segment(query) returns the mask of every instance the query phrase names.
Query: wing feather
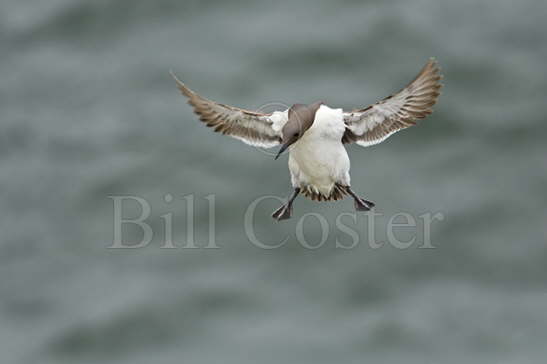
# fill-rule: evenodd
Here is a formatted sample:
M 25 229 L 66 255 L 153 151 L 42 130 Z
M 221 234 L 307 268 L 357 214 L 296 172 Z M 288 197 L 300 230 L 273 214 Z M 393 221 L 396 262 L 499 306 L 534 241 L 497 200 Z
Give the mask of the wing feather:
M 416 124 L 416 120 L 424 118 L 433 112 L 432 107 L 437 101 L 442 85 L 440 81 L 442 77 L 437 63 L 432 57 L 416 77 L 407 86 L 397 93 L 390 96 L 377 103 L 361 109 L 344 112 L 344 121 L 346 125 L 346 130 L 342 140 L 345 143 L 356 143 L 362 146 L 368 146 L 380 143 L 396 132 Z
M 193 91 L 183 83 L 171 72 L 172 77 L 175 79 L 177 86 L 183 95 L 187 97 L 189 103 L 193 108 L 195 113 L 199 116 L 200 120 L 217 132 L 233 137 L 250 145 L 267 148 L 276 146 L 280 144 L 282 138 L 281 129 L 288 119 L 287 112 L 262 113 L 243 109 L 219 103 L 206 99 Z

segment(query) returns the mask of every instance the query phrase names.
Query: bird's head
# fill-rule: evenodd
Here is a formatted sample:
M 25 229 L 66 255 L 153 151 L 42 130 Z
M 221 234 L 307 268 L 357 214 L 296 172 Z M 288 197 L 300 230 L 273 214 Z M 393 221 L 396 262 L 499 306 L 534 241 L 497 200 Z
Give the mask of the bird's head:
M 299 104 L 294 104 L 288 111 L 288 120 L 282 129 L 282 145 L 275 158 L 276 159 L 291 145 L 298 141 L 312 125 L 314 121 L 316 112 L 323 103 L 324 102 L 320 101 L 309 105 Z

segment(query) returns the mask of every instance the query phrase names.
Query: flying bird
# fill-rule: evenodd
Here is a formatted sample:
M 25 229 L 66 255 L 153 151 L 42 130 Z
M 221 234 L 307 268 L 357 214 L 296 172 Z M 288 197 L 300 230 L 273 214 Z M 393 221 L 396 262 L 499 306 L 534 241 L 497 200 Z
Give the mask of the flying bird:
M 356 211 L 367 211 L 374 207 L 374 203 L 358 196 L 351 187 L 350 178 L 350 161 L 344 144 L 354 143 L 366 147 L 380 143 L 396 132 L 416 124 L 417 119 L 422 119 L 429 115 L 440 94 L 442 76 L 437 62 L 432 57 L 410 84 L 398 92 L 370 106 L 346 111 L 340 108 L 333 109 L 321 101 L 310 104 L 295 104 L 286 110 L 269 113 L 256 112 L 219 103 L 206 99 L 190 89 L 171 72 L 181 93 L 188 98 L 188 102 L 203 122 L 217 132 L 233 137 L 253 146 L 268 148 L 281 146 L 274 159 L 277 159 L 287 148 L 289 152 L 288 164 L 293 191 L 285 204 L 275 211 L 271 216 L 277 220 L 284 220 L 291 217 L 295 198 L 301 193 L 312 200 L 321 201 L 339 200 L 348 195 L 353 198 Z

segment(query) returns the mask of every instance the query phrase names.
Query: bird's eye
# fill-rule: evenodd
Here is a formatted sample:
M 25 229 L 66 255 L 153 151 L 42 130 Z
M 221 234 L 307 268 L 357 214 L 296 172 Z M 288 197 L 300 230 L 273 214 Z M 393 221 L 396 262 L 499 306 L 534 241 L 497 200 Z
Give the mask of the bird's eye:
M 296 133 L 292 136 L 296 137 L 300 134 Z

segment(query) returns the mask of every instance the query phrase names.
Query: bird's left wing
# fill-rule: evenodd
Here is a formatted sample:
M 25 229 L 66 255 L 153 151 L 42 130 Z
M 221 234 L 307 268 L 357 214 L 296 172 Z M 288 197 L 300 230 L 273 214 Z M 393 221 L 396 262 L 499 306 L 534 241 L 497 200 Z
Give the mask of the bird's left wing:
M 288 119 L 287 111 L 283 112 L 263 113 L 252 111 L 226 105 L 209 100 L 201 96 L 190 89 L 183 83 L 171 72 L 181 93 L 188 98 L 188 102 L 194 109 L 194 111 L 207 126 L 212 128 L 217 132 L 228 135 L 254 146 L 270 148 L 281 144 L 282 136 L 281 130 Z
M 442 85 L 440 81 L 442 77 L 437 62 L 431 58 L 415 79 L 399 92 L 381 101 L 366 108 L 344 112 L 344 121 L 346 125 L 346 130 L 342 140 L 345 143 L 356 143 L 362 146 L 368 146 L 380 143 L 396 132 L 400 130 L 416 124 L 416 120 L 424 118 L 432 112 L 432 107 L 437 101 Z

